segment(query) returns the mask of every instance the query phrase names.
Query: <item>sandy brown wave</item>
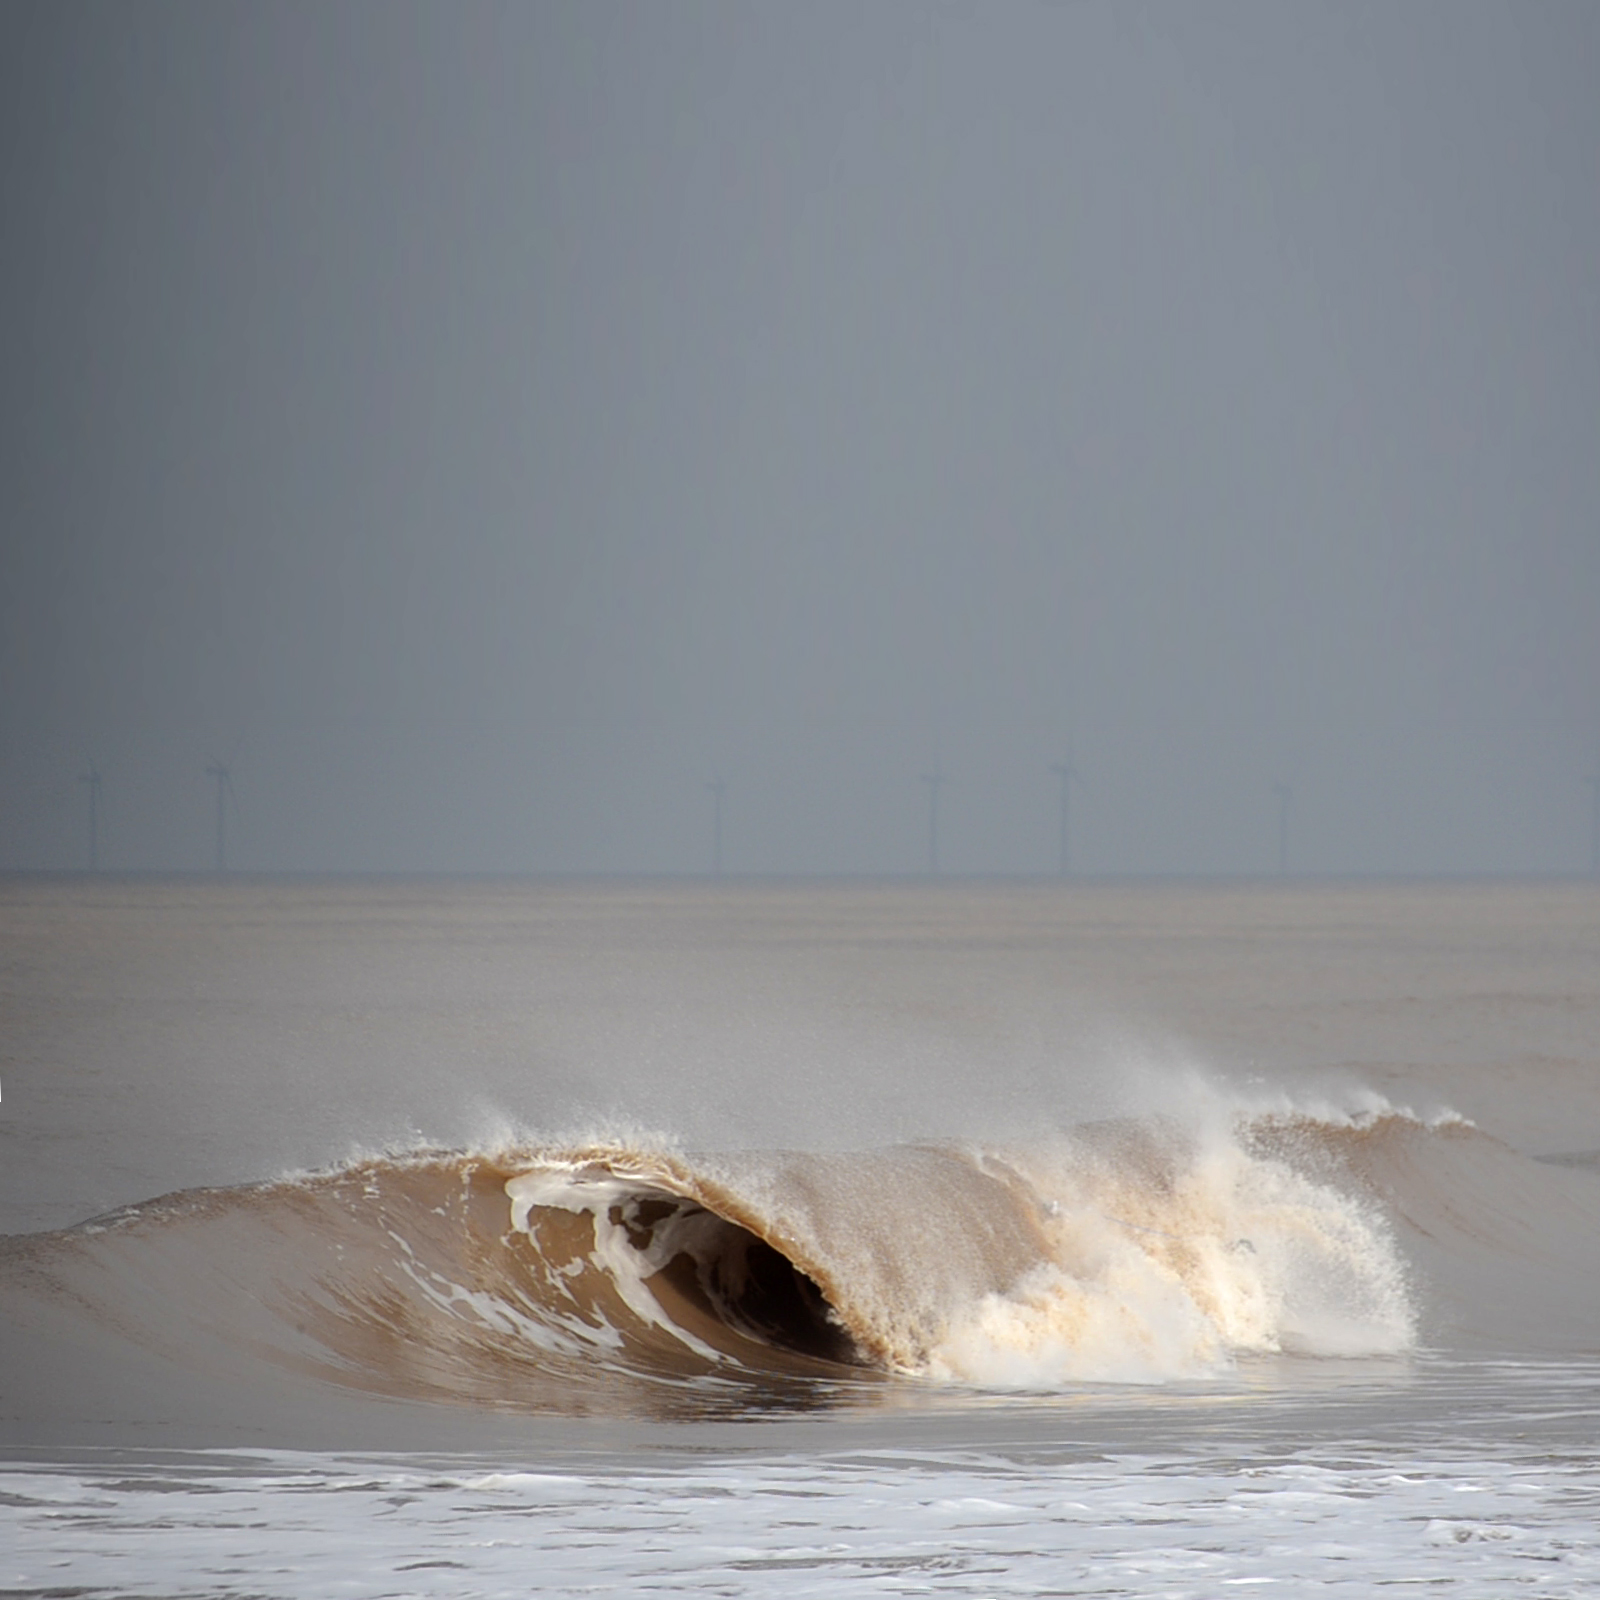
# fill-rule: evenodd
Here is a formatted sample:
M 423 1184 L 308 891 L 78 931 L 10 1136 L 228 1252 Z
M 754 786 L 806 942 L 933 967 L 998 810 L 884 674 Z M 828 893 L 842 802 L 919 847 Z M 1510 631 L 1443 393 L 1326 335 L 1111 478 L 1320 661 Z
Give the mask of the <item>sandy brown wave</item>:
M 729 1389 L 781 1403 L 877 1382 L 884 1373 L 939 1371 L 938 1352 L 1034 1334 L 1048 1315 L 1074 1337 L 1089 1336 L 1109 1286 L 1129 1283 L 1129 1261 L 1227 1331 L 1226 1295 L 1270 1256 L 1268 1241 L 1238 1237 L 1238 1214 L 1218 1211 L 1193 1137 L 1157 1121 L 1088 1127 L 1011 1154 L 948 1145 L 910 1146 L 867 1154 L 762 1153 L 704 1156 L 606 1146 L 375 1159 L 309 1178 L 167 1196 L 62 1232 L 7 1240 L 0 1248 L 0 1282 L 8 1295 L 50 1299 L 182 1364 L 247 1379 L 254 1363 L 369 1394 L 514 1410 L 672 1414 Z M 1592 1344 L 1600 1318 L 1600 1174 L 1534 1162 L 1461 1123 L 1428 1128 L 1399 1114 L 1352 1122 L 1291 1115 L 1244 1121 L 1237 1142 L 1270 1168 L 1292 1167 L 1382 1207 L 1430 1300 L 1432 1341 L 1559 1349 Z M 510 1194 L 533 1173 L 553 1186 L 518 1219 Z M 1106 1326 L 1117 1339 L 1144 1314 L 1136 1294 Z M 1101 1298 L 1068 1302 L 1087 1282 Z

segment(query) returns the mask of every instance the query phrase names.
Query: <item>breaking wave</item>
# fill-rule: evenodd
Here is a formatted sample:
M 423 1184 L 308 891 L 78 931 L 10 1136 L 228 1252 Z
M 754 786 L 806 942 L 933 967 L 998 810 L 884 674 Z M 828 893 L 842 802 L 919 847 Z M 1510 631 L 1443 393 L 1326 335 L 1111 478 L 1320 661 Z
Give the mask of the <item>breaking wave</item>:
M 1359 1113 L 1260 1106 L 1191 1124 L 1156 1116 L 1084 1124 L 1021 1144 L 927 1143 L 862 1153 L 687 1154 L 647 1140 L 394 1155 L 264 1184 L 168 1195 L 64 1231 L 5 1240 L 0 1282 L 68 1304 L 175 1358 L 217 1370 L 257 1362 L 372 1394 L 526 1410 L 611 1411 L 709 1385 L 754 1395 L 892 1381 L 1048 1392 L 1086 1383 L 1203 1380 L 1255 1355 L 1360 1357 L 1405 1352 L 1425 1331 L 1504 1342 L 1516 1333 L 1495 1313 L 1516 1270 L 1561 1276 L 1551 1219 L 1592 1240 L 1597 1232 L 1595 1177 L 1530 1161 L 1458 1119 L 1423 1120 L 1376 1103 Z M 1523 1296 L 1534 1318 L 1550 1324 L 1548 1286 Z
M 1054 1392 L 1081 1384 L 1204 1380 L 1255 1356 L 1356 1357 L 1403 1353 L 1419 1342 L 1526 1349 L 1586 1346 L 1600 1306 L 1600 1184 L 1593 1169 L 1533 1161 L 1455 1117 L 1425 1121 L 1374 1099 L 1356 1113 L 1286 1104 L 1094 1122 L 1014 1144 L 935 1142 L 860 1153 L 688 1154 L 648 1139 L 388 1155 L 264 1184 L 170 1194 L 60 1232 L 0 1240 L 0 1281 L 11 1304 L 41 1298 L 194 1368 L 238 1377 L 261 1365 L 374 1395 L 513 1410 L 666 1414 L 714 1391 L 750 1403 L 898 1382 Z

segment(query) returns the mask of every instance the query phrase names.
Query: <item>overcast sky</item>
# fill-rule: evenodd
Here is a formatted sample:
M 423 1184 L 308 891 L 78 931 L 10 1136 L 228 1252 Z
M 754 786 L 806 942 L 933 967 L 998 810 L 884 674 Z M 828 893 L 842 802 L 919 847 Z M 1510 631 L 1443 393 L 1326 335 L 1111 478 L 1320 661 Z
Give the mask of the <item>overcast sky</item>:
M 230 863 L 253 869 L 701 872 L 711 861 L 711 778 L 726 779 L 725 865 L 736 872 L 912 872 L 927 862 L 927 772 L 941 771 L 941 859 L 950 872 L 1055 869 L 1059 762 L 1072 751 L 1074 864 L 1089 873 L 1262 872 L 1277 864 L 1277 783 L 1291 785 L 1290 866 L 1312 872 L 1586 870 L 1600 705 L 1600 6 L 1575 3 L 943 4 L 106 5 L 0 0 L 0 867 L 73 867 L 86 858 L 87 763 L 102 772 L 101 863 L 118 868 L 205 867 L 213 854 L 210 757 L 233 764 Z

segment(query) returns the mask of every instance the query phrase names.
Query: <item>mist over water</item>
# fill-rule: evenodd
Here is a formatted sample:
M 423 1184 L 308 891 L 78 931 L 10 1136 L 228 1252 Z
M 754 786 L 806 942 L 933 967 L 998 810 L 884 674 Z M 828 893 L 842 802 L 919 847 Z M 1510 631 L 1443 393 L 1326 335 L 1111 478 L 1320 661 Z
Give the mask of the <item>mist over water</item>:
M 459 884 L 263 884 L 9 885 L 5 920 L 16 973 L 11 1015 L 18 1060 L 53 1063 L 51 1081 L 85 1087 L 26 1109 L 27 1078 L 6 1079 L 7 1129 L 39 1156 L 0 1175 L 15 1226 L 55 1226 L 171 1188 L 270 1176 L 395 1147 L 481 1148 L 516 1137 L 576 1144 L 598 1136 L 666 1136 L 685 1149 L 859 1149 L 969 1135 L 1003 1142 L 1118 1114 L 1208 1115 L 1196 1078 L 1271 1110 L 1289 1086 L 1338 1115 L 1375 1093 L 1428 1117 L 1448 1106 L 1535 1155 L 1600 1145 L 1600 1101 L 1582 1066 L 1592 1045 L 1580 996 L 1592 986 L 1591 897 L 1583 887 L 1270 889 L 941 888 Z M 86 1135 L 96 1143 L 92 1162 L 45 1160 L 45 1153 Z M 1552 1093 L 1513 1093 L 1517 1075 L 1554 1074 Z

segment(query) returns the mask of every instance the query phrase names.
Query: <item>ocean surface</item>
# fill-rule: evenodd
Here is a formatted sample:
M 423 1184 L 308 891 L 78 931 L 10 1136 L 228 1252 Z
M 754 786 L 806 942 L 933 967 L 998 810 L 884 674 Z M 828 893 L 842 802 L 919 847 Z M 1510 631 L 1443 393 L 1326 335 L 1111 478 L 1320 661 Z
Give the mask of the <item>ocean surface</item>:
M 1591 883 L 1193 884 L 0 879 L 0 1597 L 675 1594 L 1203 1595 L 1406 1588 L 1475 1596 L 1600 1594 L 1600 886 Z

